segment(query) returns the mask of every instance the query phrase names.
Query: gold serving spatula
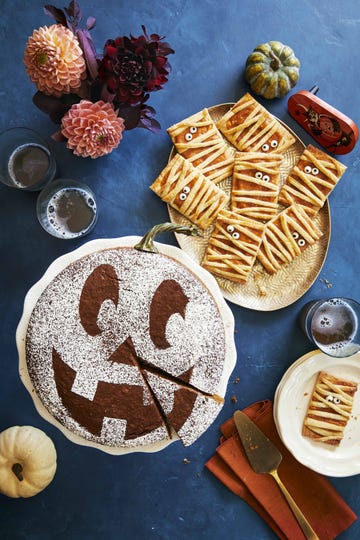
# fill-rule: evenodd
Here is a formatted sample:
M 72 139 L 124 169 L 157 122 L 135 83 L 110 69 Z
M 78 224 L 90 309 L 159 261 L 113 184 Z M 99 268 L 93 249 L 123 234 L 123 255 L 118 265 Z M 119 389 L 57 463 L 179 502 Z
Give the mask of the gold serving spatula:
M 236 411 L 233 416 L 238 433 L 248 459 L 253 470 L 257 473 L 268 473 L 274 478 L 281 490 L 298 522 L 306 538 L 310 540 L 320 540 L 288 491 L 278 475 L 277 469 L 282 459 L 282 455 L 274 445 L 247 415 L 240 411 Z

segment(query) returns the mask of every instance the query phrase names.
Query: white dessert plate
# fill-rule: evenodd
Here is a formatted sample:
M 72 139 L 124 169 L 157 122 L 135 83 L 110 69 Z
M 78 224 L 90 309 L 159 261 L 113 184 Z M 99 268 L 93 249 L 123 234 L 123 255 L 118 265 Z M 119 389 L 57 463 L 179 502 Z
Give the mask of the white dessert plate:
M 301 357 L 286 371 L 277 388 L 274 401 L 274 419 L 280 436 L 283 442 L 296 459 L 304 465 L 315 471 L 328 476 L 343 477 L 355 475 L 360 473 L 360 352 L 348 358 L 337 359 L 324 354 L 319 350 L 315 350 Z M 330 374 L 359 383 L 359 388 L 355 395 L 351 417 L 345 429 L 344 437 L 339 446 L 335 447 L 314 441 L 309 438 L 301 436 L 302 428 L 308 405 L 314 386 L 319 371 L 325 371 Z
M 90 446 L 111 454 L 120 455 L 135 452 L 155 452 L 161 450 L 179 438 L 174 432 L 172 439 L 148 445 L 128 447 L 118 447 L 106 446 L 93 441 L 89 441 L 66 428 L 48 411 L 36 393 L 27 369 L 25 346 L 27 329 L 30 317 L 38 299 L 50 282 L 67 266 L 78 259 L 96 251 L 120 247 L 133 247 L 142 239 L 136 235 L 112 239 L 100 239 L 89 241 L 77 249 L 58 258 L 51 264 L 39 281 L 32 286 L 25 297 L 23 313 L 17 328 L 16 337 L 19 359 L 19 372 L 21 380 L 32 398 L 37 411 L 44 419 L 58 428 L 65 436 L 76 444 Z M 228 380 L 235 366 L 236 360 L 236 351 L 234 339 L 234 318 L 231 310 L 225 301 L 213 276 L 194 262 L 187 254 L 177 247 L 154 242 L 157 249 L 162 253 L 178 261 L 191 271 L 210 291 L 217 305 L 224 324 L 225 336 L 226 356 L 222 376 L 217 389 L 217 394 L 223 397 L 225 396 Z

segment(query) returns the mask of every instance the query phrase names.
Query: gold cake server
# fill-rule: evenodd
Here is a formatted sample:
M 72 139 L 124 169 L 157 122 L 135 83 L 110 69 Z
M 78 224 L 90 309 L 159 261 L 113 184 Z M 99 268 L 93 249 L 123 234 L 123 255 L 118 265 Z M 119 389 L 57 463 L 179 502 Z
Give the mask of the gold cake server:
M 248 459 L 253 470 L 257 473 L 267 473 L 271 475 L 277 483 L 289 505 L 301 528 L 306 538 L 310 540 L 320 540 L 279 477 L 277 469 L 281 462 L 282 456 L 278 449 L 274 445 L 247 415 L 240 411 L 236 411 L 233 416 L 238 433 Z

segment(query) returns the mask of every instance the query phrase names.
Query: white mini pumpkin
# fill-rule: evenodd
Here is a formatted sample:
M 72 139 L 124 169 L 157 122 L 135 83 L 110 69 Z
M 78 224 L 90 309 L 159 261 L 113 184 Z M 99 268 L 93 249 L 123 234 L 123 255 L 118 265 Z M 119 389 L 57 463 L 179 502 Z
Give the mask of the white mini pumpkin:
M 57 455 L 55 447 L 52 441 L 44 432 L 37 428 L 30 426 L 13 426 L 0 433 L 0 492 L 10 497 L 16 498 L 21 497 L 30 497 L 35 495 L 49 485 L 55 475 Z

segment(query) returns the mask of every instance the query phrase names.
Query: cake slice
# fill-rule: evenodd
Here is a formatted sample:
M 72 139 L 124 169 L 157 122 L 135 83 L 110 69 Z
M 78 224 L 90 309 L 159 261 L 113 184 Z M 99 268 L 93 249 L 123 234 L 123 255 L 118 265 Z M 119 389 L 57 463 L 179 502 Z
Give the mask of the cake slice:
M 283 185 L 279 195 L 279 201 L 286 206 L 290 205 L 294 202 L 302 206 L 311 215 L 315 215 L 323 206 L 326 200 L 346 170 L 346 166 L 324 152 L 310 144 L 304 151 Z
M 229 198 L 227 194 L 202 174 L 200 170 L 194 167 L 191 162 L 183 158 L 180 154 L 176 154 L 174 157 L 163 170 L 158 177 L 150 187 L 160 198 L 201 228 L 206 229 L 215 219 L 218 213 L 227 203 Z
M 284 153 L 296 140 L 287 129 L 258 102 L 247 92 L 237 103 L 233 105 L 227 113 L 217 122 L 217 126 L 224 136 L 240 151 L 256 151 Z
M 295 204 L 287 208 L 266 224 L 262 242 L 257 257 L 260 262 L 270 274 L 276 273 L 282 266 L 291 262 L 306 249 L 317 241 L 321 237 L 323 233 L 314 221 L 310 218 L 302 207 Z
M 357 383 L 343 379 L 322 371 L 318 374 L 303 424 L 302 435 L 312 439 L 317 442 L 320 442 L 334 446 L 338 446 L 343 438 L 345 429 L 351 416 L 355 392 L 357 391 Z
M 215 223 L 215 227 L 210 237 L 201 265 L 213 274 L 240 283 L 246 283 L 251 271 L 257 255 L 261 242 L 264 229 L 264 224 L 243 216 L 235 212 L 222 210 L 219 214 Z
M 211 117 L 209 112 L 206 108 L 197 113 L 168 128 L 167 131 L 178 153 L 188 160 L 196 167 L 198 167 L 207 178 L 215 183 L 217 183 L 231 176 L 233 168 L 233 152 L 225 142 L 217 128 L 215 123 Z
M 144 369 L 144 375 L 165 417 L 176 432 L 184 445 L 188 446 L 195 442 L 209 427 L 212 424 L 222 408 L 224 400 L 218 396 L 211 396 L 201 393 L 174 380 L 168 379 L 161 375 Z
M 236 152 L 235 157 L 231 194 L 231 210 L 236 211 L 247 217 L 267 221 L 274 217 L 278 211 L 278 196 L 280 184 L 280 167 L 283 159 L 282 154 L 277 153 L 251 152 Z

